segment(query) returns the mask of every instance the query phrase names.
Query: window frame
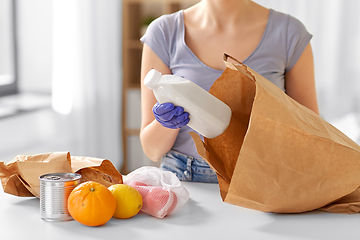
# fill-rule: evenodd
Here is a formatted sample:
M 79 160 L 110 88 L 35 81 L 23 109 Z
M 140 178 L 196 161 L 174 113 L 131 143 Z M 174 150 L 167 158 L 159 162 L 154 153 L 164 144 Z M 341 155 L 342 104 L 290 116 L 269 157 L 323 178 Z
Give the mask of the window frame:
M 16 0 L 11 0 L 9 1 L 10 18 L 10 23 L 12 31 L 12 36 L 10 36 L 11 40 L 13 43 L 12 51 L 13 57 L 12 55 L 13 62 L 12 60 L 13 68 L 13 72 L 10 72 L 11 75 L 14 76 L 14 80 L 12 83 L 0 85 L 0 97 L 10 95 L 16 94 L 19 92 L 18 89 L 18 76 L 17 45 L 17 34 L 16 7 Z

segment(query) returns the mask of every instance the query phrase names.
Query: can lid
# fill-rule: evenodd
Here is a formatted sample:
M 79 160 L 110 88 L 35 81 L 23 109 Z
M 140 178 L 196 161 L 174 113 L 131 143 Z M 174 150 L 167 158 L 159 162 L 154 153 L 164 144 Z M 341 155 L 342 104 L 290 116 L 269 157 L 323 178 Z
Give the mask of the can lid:
M 155 69 L 151 69 L 146 75 L 144 79 L 144 85 L 148 87 L 149 89 L 153 89 L 158 83 L 162 76 L 162 74 L 156 70 Z
M 64 182 L 68 181 L 79 180 L 81 177 L 81 175 L 76 173 L 48 173 L 50 174 L 45 174 L 40 176 L 40 180 L 42 181 L 51 182 Z
M 49 175 L 49 176 L 44 177 L 48 180 L 58 180 L 62 179 L 58 176 Z

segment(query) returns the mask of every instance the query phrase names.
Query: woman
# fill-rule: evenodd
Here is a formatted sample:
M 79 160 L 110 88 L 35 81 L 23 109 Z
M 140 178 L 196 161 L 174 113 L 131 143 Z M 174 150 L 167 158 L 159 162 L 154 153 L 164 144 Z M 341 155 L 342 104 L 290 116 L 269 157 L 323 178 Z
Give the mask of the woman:
M 251 0 L 202 0 L 197 4 L 185 10 L 160 17 L 151 23 L 146 33 L 141 39 L 144 44 L 143 49 L 141 79 L 142 83 L 147 72 L 153 68 L 164 74 L 172 74 L 181 76 L 196 83 L 208 91 L 213 83 L 222 73 L 225 68 L 222 58 L 223 53 L 227 53 L 259 73 L 279 87 L 295 100 L 317 113 L 318 109 L 315 86 L 312 51 L 310 43 L 311 36 L 300 21 L 290 16 L 261 6 Z M 144 152 L 151 160 L 156 161 L 162 160 L 161 168 L 175 172 L 180 180 L 206 182 L 217 182 L 216 176 L 203 159 L 198 155 L 192 139 L 188 133 L 191 129 L 187 125 L 189 114 L 178 111 L 181 106 L 174 106 L 168 103 L 158 104 L 152 92 L 142 84 L 141 88 L 142 104 L 142 121 L 140 137 Z

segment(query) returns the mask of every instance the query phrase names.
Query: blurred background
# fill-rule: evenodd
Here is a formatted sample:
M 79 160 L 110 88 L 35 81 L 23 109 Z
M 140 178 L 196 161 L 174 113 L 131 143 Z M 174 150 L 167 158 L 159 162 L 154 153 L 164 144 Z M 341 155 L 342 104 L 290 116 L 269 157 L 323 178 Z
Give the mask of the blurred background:
M 142 152 L 137 129 L 140 125 L 140 93 L 137 84 L 129 84 L 127 78 L 132 78 L 139 82 L 138 66 L 141 55 L 141 46 L 139 39 L 142 33 L 142 27 L 159 15 L 189 6 L 197 1 L 183 0 L 172 1 L 162 0 L 152 1 L 88 0 L 0 0 L 0 161 L 8 162 L 18 155 L 26 155 L 58 151 L 68 151 L 74 156 L 87 156 L 110 159 L 117 168 L 121 169 L 125 158 L 129 172 L 139 166 L 152 164 Z M 290 14 L 302 21 L 313 37 L 311 41 L 314 54 L 317 91 L 321 116 L 355 141 L 360 144 L 360 44 L 360 0 L 254 0 L 259 4 Z M 124 137 L 125 132 L 131 133 Z

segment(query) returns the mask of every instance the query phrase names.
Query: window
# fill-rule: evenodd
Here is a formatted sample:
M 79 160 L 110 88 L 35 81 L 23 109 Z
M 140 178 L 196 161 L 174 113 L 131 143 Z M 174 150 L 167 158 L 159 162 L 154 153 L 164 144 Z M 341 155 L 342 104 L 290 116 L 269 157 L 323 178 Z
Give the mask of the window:
M 15 26 L 15 5 L 14 0 L 0 0 L 0 96 L 3 96 L 17 93 L 17 86 L 16 63 L 16 31 Z

